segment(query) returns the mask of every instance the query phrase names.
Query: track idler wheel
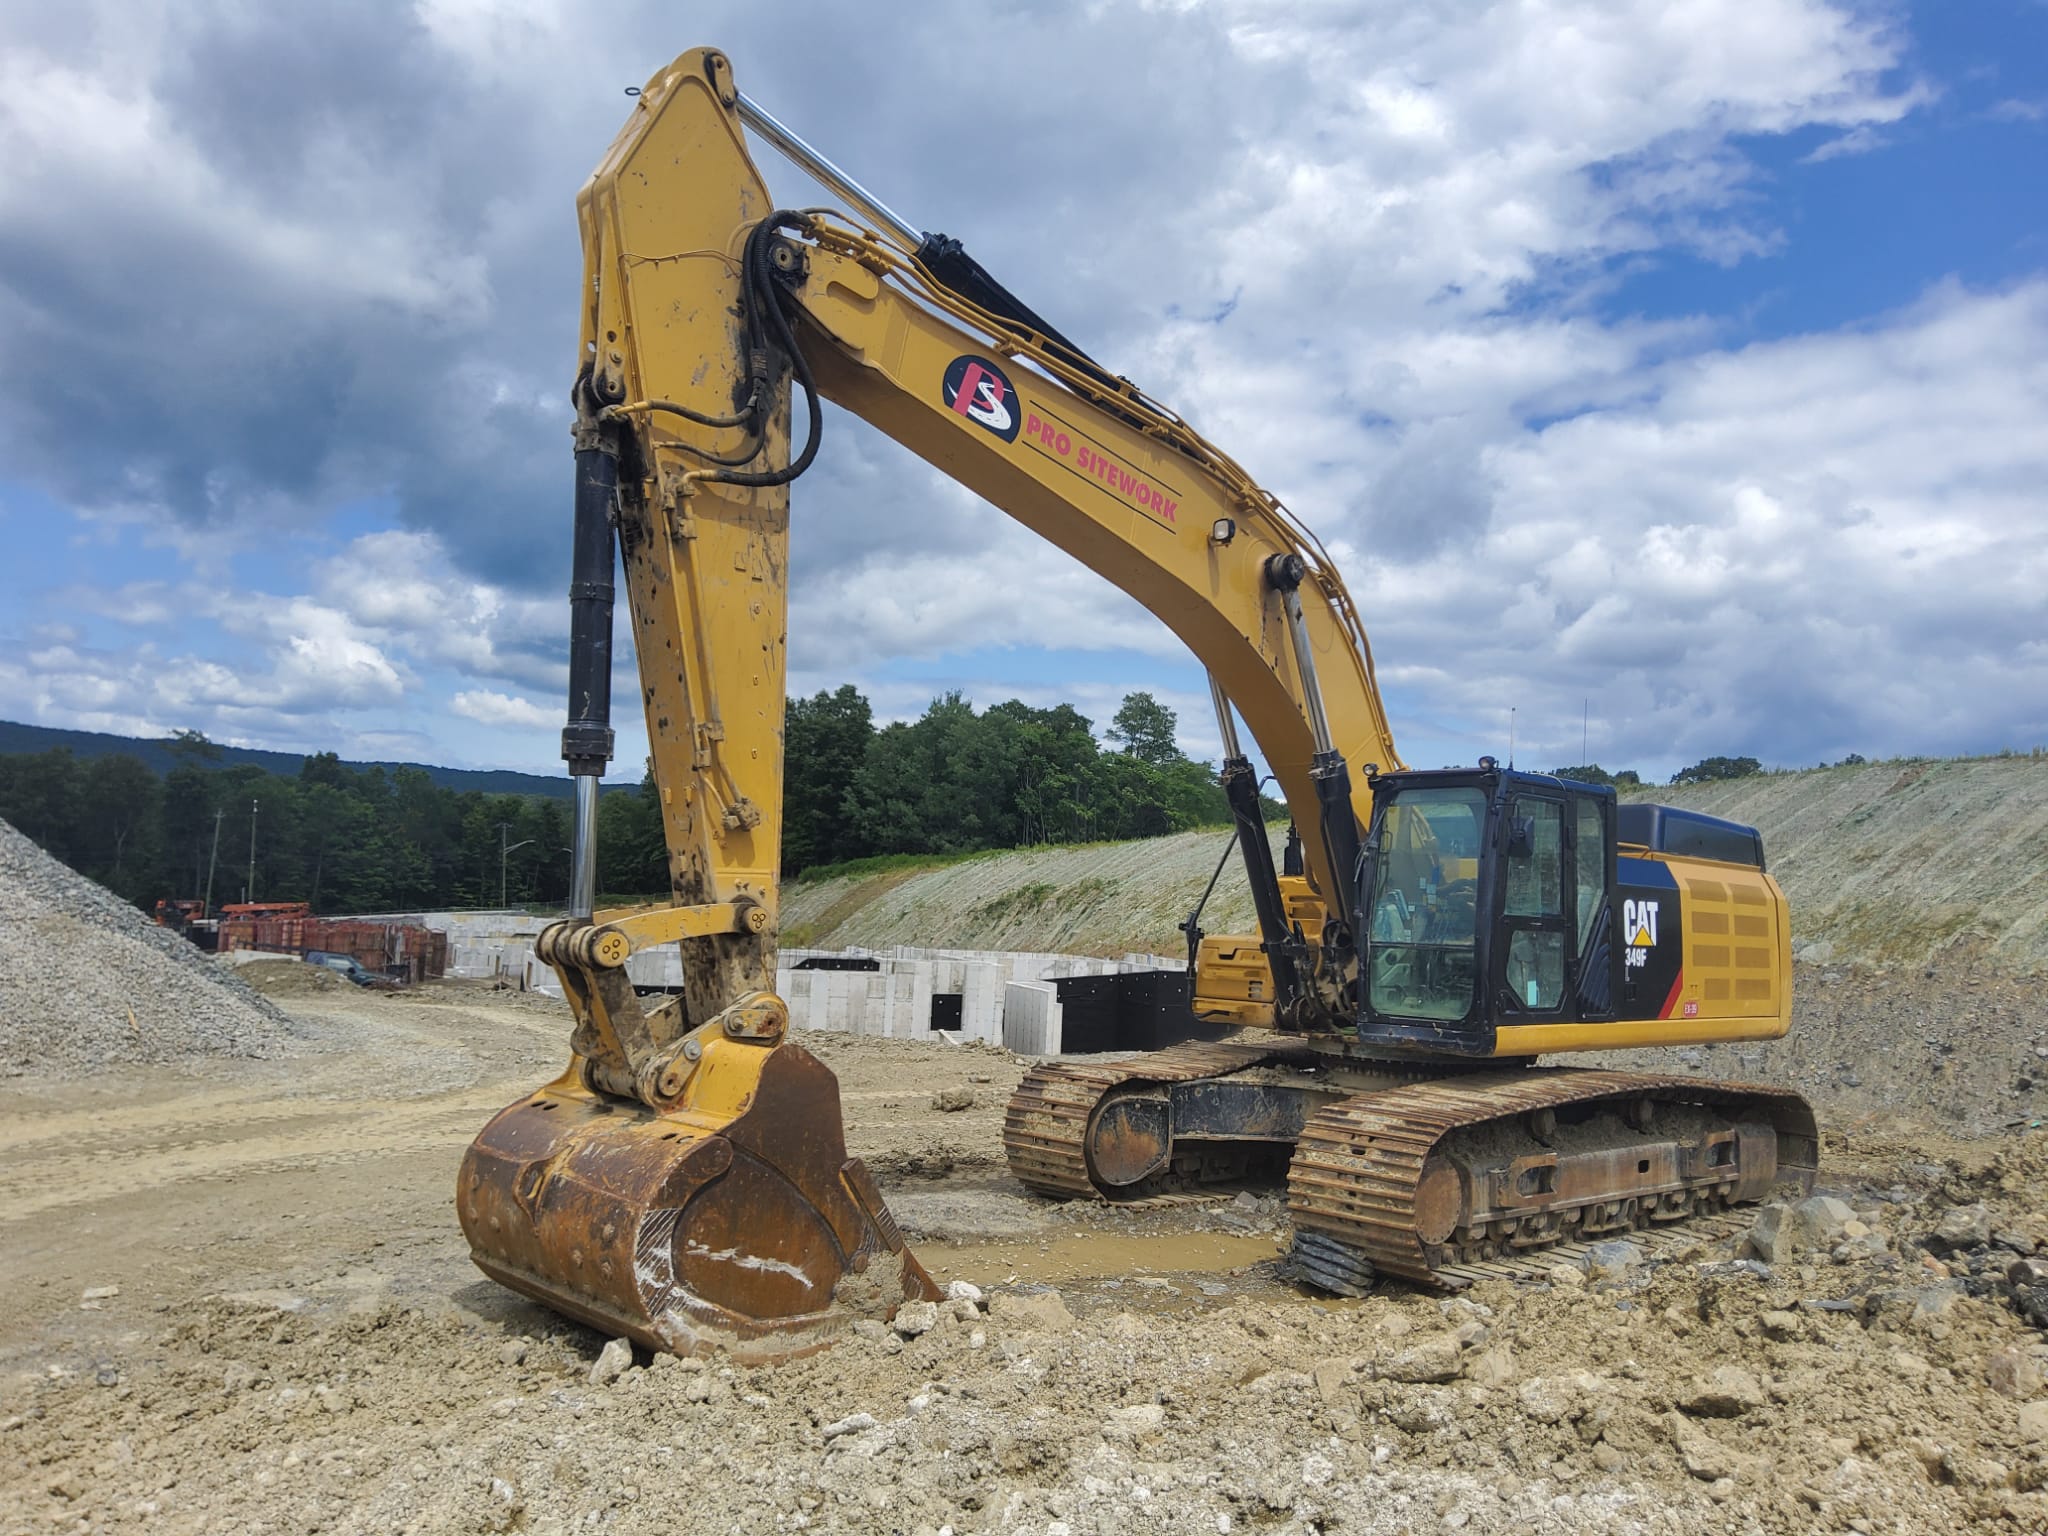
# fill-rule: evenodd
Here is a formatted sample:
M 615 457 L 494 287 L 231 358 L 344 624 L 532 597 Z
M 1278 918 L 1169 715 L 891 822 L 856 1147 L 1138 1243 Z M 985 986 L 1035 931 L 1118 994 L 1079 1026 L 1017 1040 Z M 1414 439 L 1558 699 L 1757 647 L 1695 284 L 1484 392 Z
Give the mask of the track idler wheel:
M 836 1077 L 801 1046 L 711 1038 L 692 1059 L 682 1095 L 662 1108 L 593 1091 L 580 1058 L 558 1081 L 506 1108 L 475 1139 L 462 1163 L 456 1203 L 475 1263 L 492 1279 L 601 1330 L 629 1337 L 649 1348 L 689 1356 L 721 1349 L 753 1362 L 786 1359 L 825 1347 L 857 1317 L 890 1318 L 906 1299 L 936 1299 L 940 1293 L 905 1243 L 868 1169 L 846 1153 Z

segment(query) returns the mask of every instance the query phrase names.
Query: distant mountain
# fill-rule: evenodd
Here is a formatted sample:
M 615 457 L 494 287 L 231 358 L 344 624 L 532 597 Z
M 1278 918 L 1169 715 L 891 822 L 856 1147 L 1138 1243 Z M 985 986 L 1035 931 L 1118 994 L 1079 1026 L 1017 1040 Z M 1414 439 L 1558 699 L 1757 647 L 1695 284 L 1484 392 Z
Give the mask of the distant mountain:
M 166 739 L 132 737 L 0 721 L 0 754 L 37 754 L 64 747 L 81 759 L 122 753 L 133 756 L 162 776 L 178 762 Z M 422 764 L 344 761 L 340 765 L 350 770 L 408 767 L 422 769 L 435 784 L 457 791 L 573 798 L 570 778 L 505 770 L 470 770 Z M 205 768 L 251 764 L 284 776 L 297 776 L 307 754 L 217 745 L 218 757 L 200 761 Z M 626 786 L 629 782 L 623 778 L 607 782 L 607 788 Z

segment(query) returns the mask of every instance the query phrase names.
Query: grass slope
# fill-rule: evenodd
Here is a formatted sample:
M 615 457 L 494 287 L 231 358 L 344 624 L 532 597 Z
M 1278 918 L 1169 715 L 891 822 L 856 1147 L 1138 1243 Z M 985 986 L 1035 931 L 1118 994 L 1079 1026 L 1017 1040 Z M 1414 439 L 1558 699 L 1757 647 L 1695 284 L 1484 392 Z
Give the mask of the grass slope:
M 1644 790 L 1637 796 L 1741 820 L 1761 828 L 1769 861 L 1790 899 L 1796 943 L 1803 958 L 1881 966 L 1926 964 L 1941 954 L 1969 953 L 2015 976 L 2048 971 L 2048 759 L 2017 757 L 1893 762 L 1758 776 L 1720 784 Z M 1146 841 L 995 853 L 943 866 L 836 870 L 789 887 L 784 898 L 785 943 L 827 947 L 915 944 L 1116 955 L 1131 951 L 1179 952 L 1178 924 L 1197 900 L 1226 844 L 1227 831 L 1206 830 Z M 1236 857 L 1228 862 L 1202 921 L 1211 933 L 1252 931 L 1254 914 Z

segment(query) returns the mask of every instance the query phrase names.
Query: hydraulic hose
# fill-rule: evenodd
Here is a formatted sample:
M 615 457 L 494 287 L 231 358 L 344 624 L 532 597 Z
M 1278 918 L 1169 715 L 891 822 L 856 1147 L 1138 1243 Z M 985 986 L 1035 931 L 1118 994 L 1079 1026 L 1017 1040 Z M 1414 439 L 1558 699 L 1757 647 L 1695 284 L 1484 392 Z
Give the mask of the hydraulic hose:
M 822 439 L 822 404 L 808 365 L 783 306 L 782 295 L 774 276 L 769 249 L 780 227 L 803 228 L 801 216 L 788 211 L 777 211 L 758 223 L 748 238 L 742 260 L 742 280 L 750 333 L 758 337 L 761 324 L 766 320 L 772 339 L 788 359 L 805 396 L 807 409 L 807 439 L 801 453 L 782 469 L 762 471 L 727 469 L 705 477 L 707 481 L 751 487 L 768 487 L 788 484 L 807 470 L 814 461 Z M 765 364 L 764 348 L 750 346 L 750 367 L 758 356 Z M 762 411 L 769 391 L 760 388 L 760 375 L 755 380 Z

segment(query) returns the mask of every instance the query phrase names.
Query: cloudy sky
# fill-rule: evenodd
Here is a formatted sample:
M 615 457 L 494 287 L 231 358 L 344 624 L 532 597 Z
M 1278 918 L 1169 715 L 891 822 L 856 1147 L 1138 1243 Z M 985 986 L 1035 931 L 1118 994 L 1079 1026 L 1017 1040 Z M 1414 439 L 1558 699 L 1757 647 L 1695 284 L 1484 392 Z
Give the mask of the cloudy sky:
M 247 745 L 554 771 L 562 710 L 578 187 L 628 110 L 622 91 L 692 44 L 726 48 L 743 86 L 922 227 L 950 232 L 1072 337 L 1193 419 L 1326 537 L 1363 607 L 1403 755 L 1428 767 L 1507 747 L 1530 767 L 1594 760 L 1659 773 L 1715 752 L 1798 766 L 1845 755 L 1983 751 L 2048 743 L 2048 9 L 2042 0 L 1212 0 L 1051 0 L 881 9 L 802 0 L 657 6 L 443 0 L 303 5 L 6 2 L 0 28 L 0 718 L 141 734 L 188 726 Z M 1124 691 L 1145 687 L 1180 706 L 1185 746 L 1214 754 L 1200 670 L 1141 609 L 836 410 L 820 464 L 796 489 L 791 689 L 859 683 L 885 716 L 913 716 L 936 691 L 1078 703 L 1101 724 Z M 764 147 L 762 168 L 791 202 L 816 196 Z M 643 738 L 623 720 L 619 773 L 637 777 Z

